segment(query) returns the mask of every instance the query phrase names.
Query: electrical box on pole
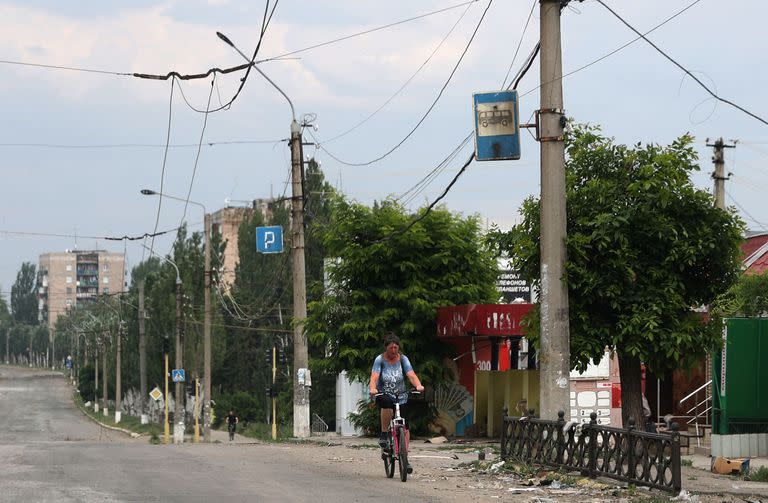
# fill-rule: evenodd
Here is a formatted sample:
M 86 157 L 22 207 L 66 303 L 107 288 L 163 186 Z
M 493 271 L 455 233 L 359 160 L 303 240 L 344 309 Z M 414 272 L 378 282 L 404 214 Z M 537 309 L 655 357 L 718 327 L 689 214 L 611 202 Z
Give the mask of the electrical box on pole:
M 476 160 L 480 161 L 501 160 L 520 160 L 520 135 L 517 92 L 516 90 L 477 93 L 473 94 L 473 101 L 475 136 L 475 148 Z

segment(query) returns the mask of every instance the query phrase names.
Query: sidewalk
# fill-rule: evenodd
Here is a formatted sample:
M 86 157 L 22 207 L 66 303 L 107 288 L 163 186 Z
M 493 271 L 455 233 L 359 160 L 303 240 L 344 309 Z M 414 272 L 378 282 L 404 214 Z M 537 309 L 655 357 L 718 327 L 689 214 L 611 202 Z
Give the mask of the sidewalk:
M 757 495 L 764 499 L 768 496 L 768 483 L 746 481 L 737 476 L 715 474 L 710 471 L 711 458 L 703 455 L 686 455 L 681 458 L 693 461 L 693 466 L 682 466 L 681 471 L 683 489 L 692 494 L 726 494 L 740 496 Z M 498 453 L 499 444 L 498 440 L 488 439 L 461 439 L 459 444 L 456 440 L 450 442 L 435 444 L 425 442 L 426 438 L 416 438 L 412 440 L 411 447 L 419 450 L 436 451 L 443 455 L 457 453 L 459 459 L 454 464 L 478 459 L 477 453 L 487 447 L 494 447 Z M 341 445 L 353 448 L 378 448 L 377 439 L 372 437 L 343 437 L 332 433 L 310 437 L 309 442 L 326 443 L 330 445 Z M 768 465 L 768 458 L 751 458 L 749 467 L 754 470 Z M 607 478 L 599 479 L 609 485 L 625 486 L 628 484 Z M 490 453 L 486 455 L 486 460 L 495 460 L 497 455 Z M 577 472 L 569 472 L 573 475 L 580 477 Z

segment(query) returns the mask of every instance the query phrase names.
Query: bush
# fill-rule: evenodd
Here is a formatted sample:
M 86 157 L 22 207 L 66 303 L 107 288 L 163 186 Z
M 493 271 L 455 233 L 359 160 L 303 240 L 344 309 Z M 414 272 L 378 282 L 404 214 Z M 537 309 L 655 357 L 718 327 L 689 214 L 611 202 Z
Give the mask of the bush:
M 265 398 L 260 397 L 255 397 L 246 392 L 241 391 L 230 394 L 223 394 L 213 397 L 215 402 L 213 427 L 219 427 L 231 409 L 243 423 L 258 421 L 264 421 L 264 403 Z
M 91 365 L 86 365 L 80 369 L 78 380 L 78 386 L 80 394 L 84 402 L 95 400 L 95 386 L 94 382 L 95 376 L 95 368 Z
M 429 433 L 429 424 L 433 422 L 436 417 L 436 411 L 433 405 L 427 401 L 411 398 L 406 406 L 402 407 L 401 414 L 405 418 L 411 432 L 415 435 L 424 435 Z M 366 399 L 363 399 L 358 402 L 358 413 L 349 413 L 349 419 L 352 424 L 363 431 L 365 435 L 374 436 L 378 436 L 380 429 L 380 415 L 378 407 L 375 403 Z

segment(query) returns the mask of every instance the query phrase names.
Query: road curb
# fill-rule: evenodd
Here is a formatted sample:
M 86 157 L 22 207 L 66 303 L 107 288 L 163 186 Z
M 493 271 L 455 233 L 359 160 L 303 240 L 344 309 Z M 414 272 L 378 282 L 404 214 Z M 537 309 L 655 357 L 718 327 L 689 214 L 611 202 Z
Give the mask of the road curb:
M 89 414 L 81 407 L 77 404 L 75 404 L 76 408 L 81 411 L 81 413 L 94 422 L 102 427 L 110 430 L 117 431 L 124 433 L 128 435 L 132 438 L 139 438 L 144 435 L 122 428 L 105 424 L 100 421 Z

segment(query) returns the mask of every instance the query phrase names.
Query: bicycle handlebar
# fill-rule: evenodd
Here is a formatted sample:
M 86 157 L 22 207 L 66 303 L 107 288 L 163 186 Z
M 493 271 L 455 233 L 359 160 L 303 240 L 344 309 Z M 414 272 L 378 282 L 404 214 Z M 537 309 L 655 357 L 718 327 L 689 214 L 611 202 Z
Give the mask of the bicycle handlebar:
M 388 395 L 392 397 L 397 400 L 402 397 L 402 396 L 411 394 L 415 395 L 419 395 L 423 393 L 420 391 L 415 390 L 411 390 L 404 393 L 383 392 L 379 392 L 372 395 L 375 397 L 380 397 L 378 396 Z

